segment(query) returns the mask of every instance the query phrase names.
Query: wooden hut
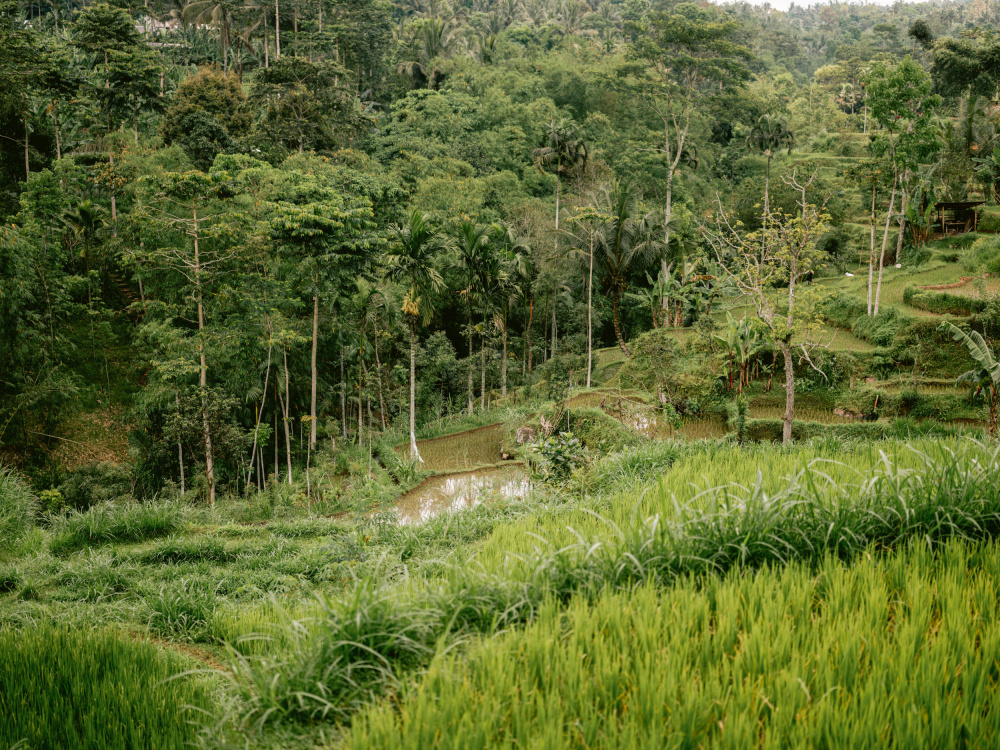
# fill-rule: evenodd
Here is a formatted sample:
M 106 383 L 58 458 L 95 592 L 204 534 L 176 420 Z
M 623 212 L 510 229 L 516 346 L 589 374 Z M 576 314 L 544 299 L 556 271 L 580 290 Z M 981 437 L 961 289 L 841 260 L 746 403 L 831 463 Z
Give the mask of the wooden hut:
M 934 207 L 938 230 L 945 236 L 977 230 L 977 207 L 984 204 L 984 201 L 965 201 L 963 202 L 937 202 Z

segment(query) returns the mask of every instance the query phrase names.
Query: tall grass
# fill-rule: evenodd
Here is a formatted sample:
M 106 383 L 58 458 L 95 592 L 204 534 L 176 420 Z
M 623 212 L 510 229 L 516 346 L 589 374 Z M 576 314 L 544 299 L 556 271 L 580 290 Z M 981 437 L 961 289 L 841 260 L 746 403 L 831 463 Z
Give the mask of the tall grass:
M 357 715 L 344 743 L 347 748 L 529 747 L 566 748 L 896 747 L 901 748 L 996 747 L 1000 742 L 1000 698 L 995 660 L 1000 641 L 1000 607 L 995 592 L 1000 550 L 995 543 L 971 546 L 951 542 L 936 555 L 916 541 L 897 554 L 863 558 L 850 567 L 827 555 L 816 570 L 802 564 L 765 568 L 750 577 L 734 573 L 722 578 L 683 577 L 667 594 L 650 582 L 622 592 L 606 591 L 591 602 L 577 598 L 565 609 L 548 599 L 528 630 L 479 645 L 467 655 L 443 654 L 415 682 L 404 684 L 394 700 Z
M 71 510 L 65 515 L 53 517 L 50 550 L 54 555 L 65 554 L 84 547 L 119 542 L 138 542 L 172 533 L 179 528 L 183 519 L 183 507 L 174 503 L 130 503 L 120 504 L 105 503 L 94 507 L 83 513 Z
M 534 620 L 544 602 L 599 598 L 609 591 L 628 591 L 642 582 L 663 587 L 692 576 L 711 576 L 791 564 L 819 565 L 828 558 L 855 559 L 866 550 L 896 548 L 916 538 L 930 548 L 953 538 L 986 539 L 1000 534 L 1000 496 L 995 490 L 1000 474 L 999 450 L 972 440 L 900 453 L 897 460 L 882 452 L 865 470 L 823 459 L 813 461 L 782 481 L 766 481 L 760 469 L 751 485 L 721 485 L 693 492 L 684 503 L 662 486 L 653 495 L 651 515 L 634 512 L 625 524 L 598 518 L 606 533 L 593 538 L 572 530 L 572 543 L 547 544 L 536 525 L 531 553 L 510 557 L 492 569 L 457 564 L 435 583 L 384 584 L 400 576 L 399 571 L 379 572 L 357 587 L 350 598 L 335 604 L 320 600 L 318 613 L 310 623 L 289 619 L 283 637 L 292 646 L 287 652 L 254 659 L 233 652 L 233 678 L 249 709 L 246 719 L 262 724 L 290 719 L 346 719 L 373 694 L 398 686 L 401 675 L 427 663 L 431 656 L 470 633 L 492 633 Z M 782 452 L 760 450 L 757 455 L 775 457 Z M 835 449 L 831 445 L 817 447 L 817 453 Z
M 37 510 L 37 500 L 31 491 L 13 471 L 0 467 L 0 549 L 9 549 L 16 545 L 31 527 Z
M 165 681 L 185 668 L 178 659 L 157 651 L 151 644 L 132 641 L 108 631 L 86 631 L 42 627 L 37 629 L 0 631 L 0 747 L 40 748 L 122 750 L 180 750 L 195 738 L 190 705 L 207 711 L 211 703 L 206 690 L 187 680 Z

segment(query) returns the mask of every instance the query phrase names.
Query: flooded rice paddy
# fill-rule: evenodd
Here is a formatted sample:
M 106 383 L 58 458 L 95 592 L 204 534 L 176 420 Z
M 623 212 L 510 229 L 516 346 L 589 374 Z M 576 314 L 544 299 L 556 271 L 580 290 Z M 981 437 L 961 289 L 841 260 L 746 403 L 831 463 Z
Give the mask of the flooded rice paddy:
M 496 500 L 522 500 L 531 492 L 531 482 L 523 466 L 518 464 L 494 468 L 432 477 L 403 496 L 396 505 L 398 519 L 401 524 L 420 523 L 442 513 L 459 511 L 475 507 L 481 503 Z

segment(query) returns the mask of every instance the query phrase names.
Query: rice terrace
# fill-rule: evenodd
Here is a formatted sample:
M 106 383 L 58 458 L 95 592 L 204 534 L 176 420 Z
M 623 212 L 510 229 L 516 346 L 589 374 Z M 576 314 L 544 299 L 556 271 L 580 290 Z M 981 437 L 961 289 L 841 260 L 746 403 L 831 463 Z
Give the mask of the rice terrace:
M 457 749 L 1000 748 L 1000 18 L 1000 0 L 817 4 L 659 0 L 347 0 L 0 2 L 0 750 Z

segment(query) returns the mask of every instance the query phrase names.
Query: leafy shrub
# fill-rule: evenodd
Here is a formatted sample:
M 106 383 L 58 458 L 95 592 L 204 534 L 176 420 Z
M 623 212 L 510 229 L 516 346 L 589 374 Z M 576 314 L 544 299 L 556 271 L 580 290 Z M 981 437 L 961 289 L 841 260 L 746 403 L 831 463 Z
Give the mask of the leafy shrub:
M 187 679 L 168 679 L 185 669 L 179 659 L 152 646 L 108 631 L 70 630 L 46 626 L 38 628 L 0 631 L 0 747 L 124 750 L 181 750 L 194 740 L 195 728 L 191 723 L 190 706 L 207 710 L 211 704 L 206 690 Z
M 1000 213 L 980 210 L 977 222 L 977 232 L 981 233 L 992 234 L 1000 233 Z
M 117 542 L 137 542 L 170 534 L 178 529 L 183 519 L 183 506 L 171 503 L 144 503 L 131 502 L 123 504 L 105 503 L 94 507 L 83 513 L 71 511 L 65 515 L 52 517 L 51 525 L 53 533 L 49 548 L 53 554 L 64 554 L 84 547 Z
M 38 507 L 36 498 L 24 482 L 12 471 L 0 467 L 0 549 L 9 549 L 16 545 L 32 526 Z
M 88 464 L 72 472 L 58 488 L 65 506 L 80 511 L 84 511 L 101 502 L 117 500 L 131 496 L 132 490 L 132 478 L 128 466 L 103 462 Z
M 569 477 L 573 470 L 583 465 L 585 458 L 584 448 L 579 439 L 570 432 L 561 432 L 556 436 L 552 436 L 532 444 L 531 448 L 541 457 L 541 461 L 537 469 L 544 478 L 562 482 Z
M 1000 237 L 992 236 L 988 237 L 981 237 L 975 240 L 965 253 L 963 260 L 963 268 L 972 273 L 978 273 L 987 272 L 993 274 L 1000 274 Z

